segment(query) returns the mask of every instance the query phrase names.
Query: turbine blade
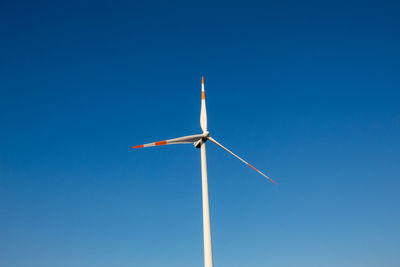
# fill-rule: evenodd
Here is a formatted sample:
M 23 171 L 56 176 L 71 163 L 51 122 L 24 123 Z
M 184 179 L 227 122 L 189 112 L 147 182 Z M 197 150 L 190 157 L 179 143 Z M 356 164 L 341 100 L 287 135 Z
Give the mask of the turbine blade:
M 203 135 L 189 135 L 191 136 L 186 136 L 173 139 L 172 139 L 161 141 L 145 144 L 131 147 L 134 148 L 140 148 L 147 147 L 164 145 L 175 144 L 184 144 L 193 143 L 197 141 L 202 138 L 203 138 Z
M 208 137 L 208 139 L 220 147 L 228 152 L 232 155 L 234 156 L 253 169 L 268 179 L 275 184 L 277 184 L 276 182 L 263 173 L 247 162 L 229 150 L 222 145 L 211 137 Z
M 201 128 L 205 133 L 207 130 L 207 118 L 206 107 L 205 98 L 204 83 L 204 79 L 202 75 L 202 92 L 201 96 L 202 96 L 201 104 L 201 108 L 200 121 Z

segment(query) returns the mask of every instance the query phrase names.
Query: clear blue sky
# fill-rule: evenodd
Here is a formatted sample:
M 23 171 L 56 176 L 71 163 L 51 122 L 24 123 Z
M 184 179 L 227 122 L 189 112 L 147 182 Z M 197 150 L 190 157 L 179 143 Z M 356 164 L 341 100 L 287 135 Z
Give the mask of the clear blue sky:
M 203 266 L 200 152 L 190 145 L 170 146 L 132 151 L 131 146 L 199 132 L 201 75 L 205 75 L 209 130 L 215 138 L 279 182 L 279 187 L 274 185 L 213 144 L 207 145 L 212 228 L 215 266 L 344 267 L 400 266 L 400 104 L 400 5 L 394 1 L 323 1 L 225 2 L 188 2 L 77 1 L 47 1 L 39 3 L 3 0 L 0 6 L 0 266 L 5 267 L 108 267 Z

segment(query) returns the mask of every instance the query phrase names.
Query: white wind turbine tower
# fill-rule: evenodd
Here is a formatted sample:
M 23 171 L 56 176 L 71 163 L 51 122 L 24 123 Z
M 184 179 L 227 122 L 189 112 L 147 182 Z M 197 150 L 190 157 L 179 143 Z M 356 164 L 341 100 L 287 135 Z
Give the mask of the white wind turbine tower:
M 193 135 L 176 138 L 132 147 L 133 148 L 139 148 L 155 146 L 175 144 L 188 144 L 192 143 L 195 147 L 201 149 L 202 186 L 203 222 L 204 248 L 204 267 L 213 267 L 213 263 L 211 239 L 210 217 L 209 204 L 207 169 L 206 154 L 206 141 L 209 140 L 228 152 L 275 184 L 276 182 L 241 158 L 226 148 L 210 136 L 207 127 L 207 119 L 204 86 L 204 79 L 202 76 L 202 97 L 201 106 L 200 123 L 203 134 Z

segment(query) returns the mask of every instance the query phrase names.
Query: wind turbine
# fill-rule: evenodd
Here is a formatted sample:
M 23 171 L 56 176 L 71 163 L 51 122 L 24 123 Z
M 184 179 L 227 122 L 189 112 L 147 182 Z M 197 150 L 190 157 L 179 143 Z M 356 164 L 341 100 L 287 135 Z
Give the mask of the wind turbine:
M 207 173 L 206 150 L 206 141 L 211 141 L 259 173 L 275 184 L 278 184 L 263 173 L 241 158 L 229 150 L 214 139 L 210 135 L 207 128 L 207 118 L 204 85 L 204 79 L 202 76 L 202 83 L 200 124 L 203 132 L 202 134 L 192 135 L 156 142 L 131 147 L 134 148 L 139 148 L 164 145 L 181 144 L 188 144 L 192 143 L 195 147 L 201 149 L 202 184 L 202 196 L 203 218 L 204 261 L 204 267 L 213 267 L 213 263 L 211 239 L 210 217 L 209 204 L 208 181 Z

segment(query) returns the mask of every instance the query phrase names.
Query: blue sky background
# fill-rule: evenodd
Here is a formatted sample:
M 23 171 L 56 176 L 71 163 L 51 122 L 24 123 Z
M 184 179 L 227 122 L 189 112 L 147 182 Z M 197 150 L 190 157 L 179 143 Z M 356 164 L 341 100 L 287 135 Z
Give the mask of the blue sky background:
M 335 1 L 213 2 L 57 1 L 30 2 L 2 1 L 0 8 L 0 266 L 8 267 L 199 266 L 203 265 L 200 152 L 189 145 L 132 150 L 131 146 L 199 132 L 201 75 L 205 75 L 209 129 L 214 138 L 278 181 L 280 186 L 275 186 L 213 144 L 207 145 L 212 228 L 215 266 L 295 266 L 300 267 L 367 266 L 399 266 L 400 229 L 400 104 L 400 5 L 395 1 Z

